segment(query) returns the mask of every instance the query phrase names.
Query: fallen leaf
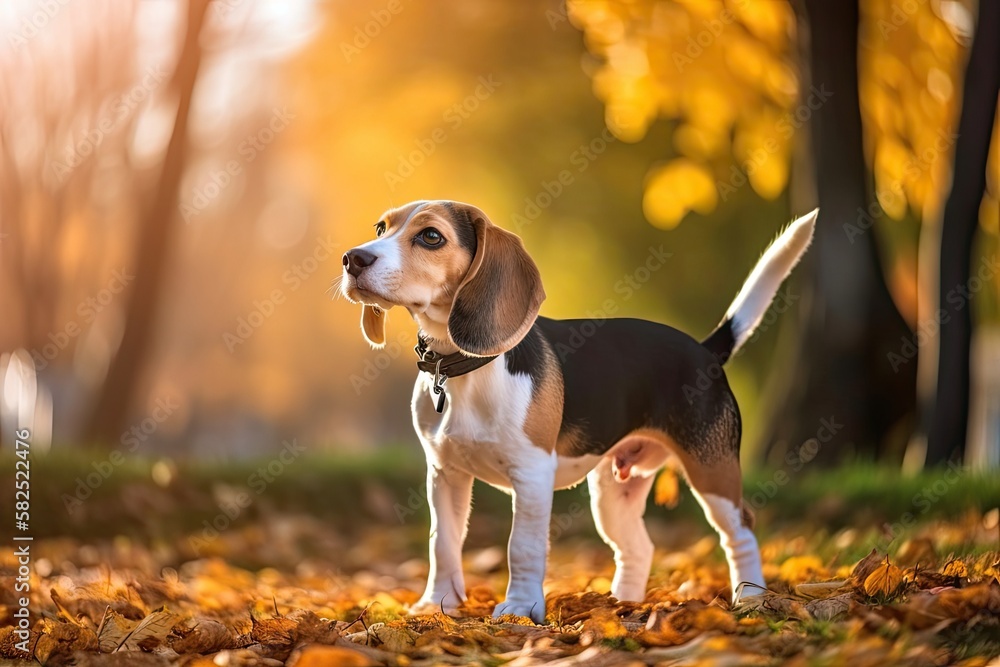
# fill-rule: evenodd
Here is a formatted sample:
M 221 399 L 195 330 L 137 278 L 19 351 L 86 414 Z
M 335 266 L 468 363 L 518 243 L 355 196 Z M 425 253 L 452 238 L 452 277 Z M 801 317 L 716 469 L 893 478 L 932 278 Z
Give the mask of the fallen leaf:
M 926 592 L 919 592 L 911 597 L 903 606 L 904 620 L 907 626 L 916 630 L 923 630 L 934 627 L 944 621 L 950 620 L 937 594 Z
M 258 620 L 252 617 L 252 623 L 251 638 L 258 643 L 266 645 L 291 645 L 294 640 L 293 635 L 298 625 L 294 620 L 284 617 Z
M 25 653 L 16 646 L 22 641 L 21 637 L 17 634 L 15 626 L 8 626 L 0 628 L 0 658 L 19 659 L 26 659 Z M 37 633 L 32 632 L 28 642 L 29 649 L 33 646 L 38 637 Z
M 877 569 L 882 559 L 879 555 L 877 549 L 873 548 L 866 556 L 857 563 L 852 571 L 851 576 L 854 584 L 859 591 L 863 591 L 863 584 L 870 574 Z
M 598 608 L 583 622 L 581 637 L 584 644 L 588 645 L 598 640 L 607 639 L 620 639 L 628 636 L 628 632 L 625 628 L 616 612 L 613 608 Z
M 998 583 L 1000 583 L 1000 559 L 984 570 L 984 574 L 988 577 L 992 577 L 992 579 Z
M 874 597 L 888 598 L 894 595 L 903 584 L 902 570 L 891 564 L 887 555 L 879 566 L 867 576 L 864 582 L 864 589 L 867 595 Z
M 124 650 L 142 650 L 149 651 L 163 643 L 178 619 L 176 615 L 162 608 L 149 614 L 133 628 L 124 641 Z
M 800 602 L 789 597 L 781 595 L 771 595 L 766 597 L 761 606 L 761 610 L 775 616 L 782 618 L 794 618 L 800 620 L 812 620 L 812 615 L 808 608 Z
M 915 568 L 912 572 L 908 571 L 903 575 L 908 581 L 912 581 L 917 588 L 922 589 L 931 589 L 935 588 L 948 587 L 957 582 L 955 577 L 924 569 Z
M 967 578 L 969 575 L 967 567 L 963 561 L 956 559 L 952 559 L 946 563 L 942 570 L 942 575 L 958 578 Z
M 34 646 L 34 656 L 40 663 L 44 664 L 58 657 L 67 657 L 78 651 L 92 651 L 96 649 L 98 644 L 96 635 L 89 629 L 81 626 L 49 619 L 42 619 L 38 626 L 40 634 Z
M 470 641 L 462 634 L 451 632 L 441 628 L 421 634 L 415 641 L 414 648 L 435 655 L 449 654 L 455 656 L 460 656 L 467 652 L 470 646 L 475 646 L 474 642 Z
M 824 570 L 823 562 L 818 558 L 810 555 L 808 556 L 794 556 L 787 559 L 781 566 L 779 572 L 779 576 L 782 580 L 790 582 L 806 580 L 814 578 Z
M 728 633 L 736 631 L 738 624 L 732 614 L 714 605 L 707 605 L 700 601 L 690 601 L 673 608 L 655 608 L 650 615 L 644 631 L 639 634 L 638 639 L 644 644 L 651 646 L 671 646 L 681 644 L 707 632 L 717 632 Z
M 61 667 L 65 665 L 73 665 L 73 667 L 172 667 L 172 656 L 162 655 L 154 653 L 132 652 L 121 652 L 113 654 L 85 653 L 75 653 L 71 658 L 72 662 L 53 662 L 47 663 L 46 667 Z M 276 665 L 259 662 L 229 663 L 229 667 L 266 667 L 279 667 Z M 185 663 L 185 667 L 194 667 Z
M 122 646 L 131 631 L 137 623 L 126 618 L 119 613 L 108 607 L 105 612 L 97 631 L 100 652 L 109 653 L 116 651 Z
M 190 618 L 174 626 L 168 643 L 170 648 L 178 653 L 196 653 L 201 654 L 212 653 L 229 648 L 234 648 L 234 639 L 233 634 L 227 626 L 220 622 L 213 619 L 201 618 Z
M 390 624 L 377 624 L 381 627 L 372 626 L 371 631 L 372 635 L 378 640 L 380 648 L 395 653 L 405 653 L 414 648 L 416 641 L 419 635 L 405 627 L 405 624 L 398 622 L 394 622 Z
M 73 614 L 66 609 L 56 588 L 52 588 L 50 591 L 50 596 L 57 609 L 59 615 L 69 622 L 75 625 L 81 625 Z
M 589 616 L 595 609 L 614 606 L 616 601 L 610 594 L 593 592 L 584 592 L 550 596 L 547 600 L 548 615 L 562 624 L 572 624 Z
M 801 596 L 815 599 L 828 597 L 838 590 L 850 584 L 848 580 L 836 580 L 832 581 L 798 584 L 795 588 L 795 593 Z
M 332 645 L 340 638 L 341 634 L 336 628 L 336 624 L 319 618 L 314 612 L 307 610 L 297 610 L 288 615 L 288 619 L 296 623 L 293 634 L 294 641 L 301 643 L 310 643 Z
M 733 611 L 740 614 L 744 614 L 753 611 L 760 611 L 762 607 L 770 597 L 778 595 L 772 591 L 765 589 L 754 595 L 742 595 L 733 607 Z
M 645 646 L 673 646 L 682 644 L 686 639 L 686 633 L 676 629 L 669 620 L 670 610 L 658 608 L 651 613 L 644 631 L 640 633 L 638 638 Z
M 492 587 L 483 585 L 470 588 L 467 593 L 467 599 L 460 604 L 459 609 L 463 615 L 473 617 L 484 617 L 490 615 L 498 602 L 497 598 L 497 594 Z
M 672 509 L 676 507 L 679 501 L 680 490 L 678 477 L 676 471 L 668 465 L 660 471 L 655 482 L 654 493 L 655 504 Z
M 379 665 L 361 652 L 342 647 L 319 645 L 309 645 L 296 652 L 287 662 L 288 667 L 327 667 L 334 665 L 341 667 L 373 667 Z
M 968 620 L 985 611 L 993 615 L 1000 614 L 1000 587 L 990 583 L 982 583 L 962 589 L 954 589 L 944 590 L 935 596 L 937 602 L 943 615 L 947 617 Z
M 664 664 L 699 664 L 699 661 L 691 659 L 704 648 L 704 644 L 709 637 L 702 635 L 694 638 L 686 643 L 669 648 L 655 648 L 647 650 L 644 654 L 644 656 L 658 661 Z
M 843 594 L 831 598 L 812 600 L 805 605 L 806 610 L 817 620 L 829 621 L 849 611 L 851 604 L 851 594 Z

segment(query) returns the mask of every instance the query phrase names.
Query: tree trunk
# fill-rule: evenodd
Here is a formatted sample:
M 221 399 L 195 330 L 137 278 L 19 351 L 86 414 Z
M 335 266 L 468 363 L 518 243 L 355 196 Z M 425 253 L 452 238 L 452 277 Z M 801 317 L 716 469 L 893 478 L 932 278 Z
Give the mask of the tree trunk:
M 816 439 L 821 445 L 812 465 L 831 465 L 853 455 L 869 458 L 885 458 L 887 434 L 905 417 L 912 417 L 915 401 L 916 359 L 893 367 L 889 359 L 913 335 L 893 303 L 882 273 L 873 221 L 881 219 L 882 212 L 873 196 L 863 151 L 857 67 L 859 12 L 858 3 L 804 0 L 810 30 L 802 30 L 811 84 L 804 84 L 800 111 L 811 110 L 811 119 L 806 125 L 813 150 L 815 189 L 820 210 L 814 242 L 798 272 L 803 295 L 799 315 L 802 320 L 798 342 L 776 372 L 784 374 L 781 384 L 772 395 L 773 414 L 763 443 L 769 464 L 780 464 L 787 452 L 795 451 L 807 440 Z
M 188 125 L 192 99 L 202 55 L 199 39 L 209 0 L 189 0 L 186 31 L 172 83 L 177 88 L 178 102 L 174 125 L 153 201 L 143 214 L 134 254 L 134 275 L 128 300 L 124 334 L 83 434 L 86 441 L 105 446 L 118 440 L 134 398 L 141 373 L 151 347 L 173 233 L 178 217 L 177 203 L 180 183 L 186 161 Z
M 956 146 L 951 190 L 946 203 L 941 228 L 939 295 L 939 307 L 948 316 L 942 316 L 939 341 L 938 370 L 934 400 L 924 407 L 929 418 L 926 465 L 941 464 L 951 459 L 962 460 L 967 438 L 970 393 L 970 355 L 972 332 L 971 296 L 964 290 L 970 287 L 971 254 L 979 217 L 979 211 L 986 185 L 987 160 L 1000 90 L 1000 1 L 988 0 L 980 3 L 980 14 L 966 72 Z

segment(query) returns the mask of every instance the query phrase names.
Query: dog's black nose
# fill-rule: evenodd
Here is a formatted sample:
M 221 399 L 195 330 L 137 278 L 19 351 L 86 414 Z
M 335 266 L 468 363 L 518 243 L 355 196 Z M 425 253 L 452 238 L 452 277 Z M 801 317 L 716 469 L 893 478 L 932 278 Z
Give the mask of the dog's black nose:
M 358 277 L 364 269 L 375 263 L 377 256 L 372 253 L 362 249 L 352 249 L 343 256 L 343 265 L 352 276 Z

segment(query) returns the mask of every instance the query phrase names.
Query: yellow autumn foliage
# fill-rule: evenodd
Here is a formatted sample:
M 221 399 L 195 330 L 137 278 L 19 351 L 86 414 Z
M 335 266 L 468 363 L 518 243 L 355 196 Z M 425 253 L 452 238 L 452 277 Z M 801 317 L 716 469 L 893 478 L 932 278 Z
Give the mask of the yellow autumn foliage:
M 569 17 L 584 33 L 587 48 L 600 62 L 592 71 L 595 94 L 605 103 L 608 126 L 619 140 L 640 142 L 660 118 L 672 124 L 673 136 L 667 166 L 652 167 L 647 181 L 643 209 L 649 222 L 658 228 L 673 229 L 690 213 L 711 214 L 734 182 L 746 182 L 762 199 L 777 199 L 788 188 L 794 136 L 805 124 L 782 122 L 800 109 L 796 22 L 792 4 L 784 0 L 568 0 Z M 938 211 L 947 192 L 968 37 L 962 33 L 961 19 L 970 9 L 957 3 L 951 14 L 939 12 L 933 3 L 913 3 L 902 10 L 900 4 L 862 0 L 859 55 L 860 103 L 869 162 L 874 174 L 876 198 L 891 219 L 901 219 L 912 212 L 919 220 Z M 995 234 L 1000 223 L 997 183 L 998 141 L 995 135 L 991 147 L 992 176 L 980 217 L 983 228 Z M 711 197 L 705 190 L 708 182 L 722 197 Z
M 691 159 L 678 158 L 655 170 L 650 177 L 644 194 L 643 209 L 648 220 L 656 226 L 666 229 L 676 226 L 687 212 L 692 211 L 707 214 L 714 209 L 717 199 L 717 193 L 711 172 L 703 165 Z
M 680 490 L 678 477 L 676 471 L 672 468 L 668 466 L 661 470 L 656 479 L 654 489 L 654 499 L 656 504 L 670 508 L 675 508 L 679 500 L 679 492 Z

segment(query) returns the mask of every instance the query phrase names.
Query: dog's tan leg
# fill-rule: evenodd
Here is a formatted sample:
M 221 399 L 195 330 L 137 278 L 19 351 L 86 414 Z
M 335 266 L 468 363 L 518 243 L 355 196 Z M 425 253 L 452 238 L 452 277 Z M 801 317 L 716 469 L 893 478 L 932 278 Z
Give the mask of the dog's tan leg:
M 609 457 L 602 460 L 588 476 L 592 510 L 596 526 L 604 541 L 613 549 L 616 568 L 612 586 L 612 595 L 622 601 L 640 601 L 644 599 L 653 556 L 654 547 L 648 535 L 643 518 L 648 494 L 652 486 L 654 476 L 626 476 L 625 480 L 620 482 L 615 479 L 614 459 Z

